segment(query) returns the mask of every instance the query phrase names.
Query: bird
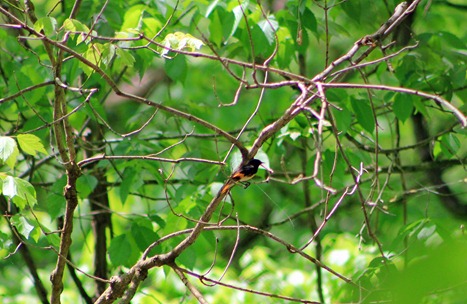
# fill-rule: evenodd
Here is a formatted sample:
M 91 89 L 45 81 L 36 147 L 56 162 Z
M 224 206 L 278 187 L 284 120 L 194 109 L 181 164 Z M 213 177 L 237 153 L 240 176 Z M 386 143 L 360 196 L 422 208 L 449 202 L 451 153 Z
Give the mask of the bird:
M 260 165 L 264 163 L 260 160 L 256 159 L 252 159 L 242 166 L 231 175 L 228 182 L 225 184 L 221 190 L 222 195 L 226 193 L 238 182 L 244 184 L 246 189 L 250 184 L 248 180 L 252 179 L 256 174 Z

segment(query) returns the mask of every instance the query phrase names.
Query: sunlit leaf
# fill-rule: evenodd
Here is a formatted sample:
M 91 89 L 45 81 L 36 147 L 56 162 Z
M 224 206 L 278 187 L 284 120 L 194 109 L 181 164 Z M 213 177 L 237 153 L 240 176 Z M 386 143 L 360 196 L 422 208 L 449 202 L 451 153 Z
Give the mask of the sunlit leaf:
M 15 186 L 16 194 L 15 196 L 11 196 L 13 203 L 20 209 L 24 209 L 27 205 L 34 206 L 37 202 L 36 196 L 36 192 L 33 186 L 27 181 L 18 177 L 14 177 L 14 182 Z
M 36 193 L 34 187 L 27 181 L 17 177 L 9 176 L 2 178 L 2 194 L 12 199 L 13 203 L 21 210 L 28 205 L 32 206 L 37 203 L 36 197 Z
M 113 44 L 109 43 L 105 43 L 107 44 L 100 45 L 101 58 L 101 62 L 106 65 L 109 65 L 114 57 L 116 52 L 116 48 Z
M 69 18 L 64 21 L 63 26 L 65 30 L 75 32 L 89 32 L 89 28 L 81 22 L 78 20 Z
M 15 227 L 17 231 L 27 239 L 28 239 L 32 231 L 34 230 L 35 226 L 28 221 L 24 216 L 17 214 L 13 216 L 10 219 L 11 224 Z
M 20 148 L 26 153 L 35 156 L 37 152 L 40 152 L 47 155 L 48 154 L 43 145 L 40 139 L 36 136 L 32 134 L 19 134 L 17 137 Z
M 2 193 L 4 195 L 11 198 L 17 195 L 18 192 L 17 187 L 15 180 L 13 176 L 5 176 L 7 177 L 3 179 Z
M 146 9 L 146 5 L 132 5 L 125 13 L 123 17 L 123 22 L 121 26 L 121 31 L 127 31 L 130 29 L 135 29 L 136 33 L 140 31 L 142 27 L 142 23 L 143 15 Z
M 234 35 L 239 25 L 243 18 L 242 10 L 246 8 L 248 4 L 248 1 L 244 1 L 241 5 L 236 6 L 232 11 L 230 16 L 231 20 L 230 24 L 231 24 L 230 30 L 227 35 L 226 39 L 228 39 Z
M 263 20 L 259 22 L 258 23 L 259 28 L 260 27 L 268 41 L 271 46 L 275 41 L 275 33 L 277 30 L 279 26 L 277 21 L 276 21 L 274 17 L 270 17 L 266 20 Z
M 180 32 L 176 32 L 167 35 L 161 43 L 163 45 L 166 47 L 161 50 L 161 55 L 163 56 L 167 55 L 170 51 L 169 49 L 194 51 L 201 48 L 204 43 L 200 40 L 196 38 L 191 35 Z
M 119 66 L 126 66 L 131 67 L 134 65 L 135 61 L 135 59 L 131 53 L 124 50 L 120 48 L 117 48 L 116 51 L 116 57 L 115 64 Z
M 216 10 L 212 16 L 211 21 L 209 27 L 210 37 L 209 35 L 210 41 L 214 42 L 217 46 L 221 45 L 224 39 L 223 34 L 223 24 L 220 19 L 218 10 Z
M 144 34 L 148 36 L 148 37 L 155 38 L 155 36 L 162 27 L 162 25 L 160 21 L 154 18 L 148 18 L 150 17 L 146 18 L 143 18 L 143 28 Z
M 51 17 L 42 17 L 36 21 L 34 25 L 34 29 L 38 32 L 44 31 L 44 34 L 50 36 L 55 34 L 56 32 L 57 21 L 55 18 Z
M 1 138 L 0 136 L 0 160 L 4 162 L 9 158 L 12 156 L 16 147 L 16 143 L 14 139 L 10 137 L 6 137 L 2 136 Z
M 75 32 L 77 33 L 77 38 L 76 43 L 77 45 L 84 41 L 85 37 L 86 38 L 88 43 L 90 41 L 90 37 L 87 37 L 88 34 L 96 34 L 94 32 L 90 33 L 90 31 L 88 27 L 84 24 L 79 21 L 80 20 L 72 19 L 69 18 L 64 21 L 63 26 L 66 31 Z

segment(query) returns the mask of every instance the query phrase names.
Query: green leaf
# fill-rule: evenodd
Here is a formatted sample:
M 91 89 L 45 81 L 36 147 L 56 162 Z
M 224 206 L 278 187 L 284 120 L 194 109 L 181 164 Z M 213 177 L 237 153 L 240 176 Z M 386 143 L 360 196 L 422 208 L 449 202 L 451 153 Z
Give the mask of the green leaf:
M 362 1 L 353 1 L 349 2 L 345 1 L 341 4 L 342 8 L 347 15 L 358 23 L 360 23 L 362 14 L 366 9 L 362 9 Z
M 275 33 L 279 27 L 277 20 L 275 20 L 274 16 L 268 16 L 268 19 L 259 21 L 257 25 L 259 26 L 270 45 L 273 45 L 275 42 Z
M 110 260 L 114 266 L 120 266 L 122 265 L 130 268 L 133 262 L 130 258 L 134 251 L 128 238 L 126 234 L 122 234 L 112 239 L 109 248 L 109 254 Z
M 262 28 L 257 24 L 253 26 L 251 32 L 251 36 L 254 44 L 255 50 L 255 55 L 260 56 L 267 56 L 272 50 L 272 46 Z M 242 31 L 242 39 L 244 47 L 245 54 L 251 53 L 251 48 L 248 42 L 250 38 L 246 31 Z
M 412 115 L 414 108 L 414 96 L 407 94 L 397 94 L 394 99 L 393 110 L 396 117 L 403 122 L 404 122 Z
M 186 252 L 176 259 L 179 261 L 181 265 L 182 265 L 191 270 L 193 270 L 196 264 L 198 254 L 190 254 Z
M 239 25 L 243 18 L 243 14 L 242 11 L 247 8 L 248 4 L 248 1 L 244 1 L 241 5 L 236 6 L 232 11 L 228 19 L 227 17 L 225 21 L 226 27 L 224 27 L 224 33 L 226 37 L 226 41 L 227 40 L 232 37 L 235 33 Z M 228 26 L 226 25 L 231 25 L 232 26 Z
M 182 82 L 186 79 L 187 70 L 188 68 L 186 60 L 187 59 L 183 56 L 177 56 L 172 59 L 166 59 L 165 62 L 165 69 L 167 73 L 168 76 L 173 80 L 178 80 Z
M 115 46 L 109 43 L 104 44 L 98 43 L 93 43 L 89 49 L 83 54 L 86 59 L 98 66 L 102 63 L 102 64 L 107 65 L 111 62 L 115 54 Z M 87 67 L 88 69 L 92 69 L 91 68 L 83 63 L 83 65 Z
M 64 21 L 63 26 L 66 31 L 77 32 L 83 32 L 87 33 L 89 32 L 89 28 L 85 25 L 79 21 L 75 19 L 71 19 L 69 18 Z
M 143 31 L 145 35 L 152 38 L 153 37 L 155 37 L 158 32 L 162 27 L 162 25 L 160 21 L 154 18 L 150 17 L 148 18 L 143 18 Z
M 196 202 L 193 198 L 192 196 L 187 196 L 183 199 L 182 199 L 174 209 L 177 212 L 179 212 L 183 214 L 189 213 L 195 206 L 196 208 Z
M 35 226 L 28 221 L 25 217 L 19 214 L 15 214 L 17 215 L 12 216 L 10 220 L 11 224 L 17 229 L 17 231 L 27 239 L 28 239 L 35 228 Z
M 9 168 L 13 169 L 15 166 L 17 159 L 19 155 L 19 151 L 16 145 L 15 146 L 13 152 L 9 158 L 5 161 L 5 163 Z
M 134 63 L 135 63 L 135 59 L 131 53 L 127 51 L 120 48 L 117 48 L 116 51 L 116 56 L 115 65 L 120 67 L 123 66 L 133 67 Z
M 47 203 L 46 207 L 49 215 L 52 219 L 56 219 L 60 215 L 64 213 L 66 205 L 66 201 L 63 194 L 64 188 L 67 183 L 66 179 L 66 175 L 62 175 L 60 178 L 56 177 L 53 185 L 49 191 L 46 199 Z
M 307 8 L 305 8 L 303 12 L 301 21 L 305 28 L 307 28 L 316 34 L 318 32 L 317 29 L 318 22 L 317 22 L 316 18 L 312 12 Z
M 352 121 L 352 116 L 350 111 L 345 106 L 341 104 L 342 105 L 339 105 L 340 109 L 337 109 L 333 107 L 331 109 L 337 128 L 339 132 L 346 133 L 350 126 Z
M 29 203 L 31 206 L 37 203 L 36 197 L 36 193 L 34 187 L 27 181 L 17 177 L 10 176 L 6 176 L 3 180 L 2 185 L 2 191 L 4 195 L 12 199 L 13 203 L 21 210 Z
M 420 59 L 420 55 L 416 54 L 409 53 L 409 54 L 401 58 L 397 63 L 398 63 L 395 70 L 395 75 L 398 79 L 400 83 L 406 84 L 409 80 L 414 74 L 417 67 L 417 63 Z
M 7 251 L 14 250 L 15 246 L 13 241 L 11 237 L 12 236 L 1 231 L 0 232 L 0 249 L 9 250 Z M 3 259 L 3 254 L 2 257 Z
M 77 180 L 76 185 L 79 197 L 83 199 L 88 198 L 89 194 L 90 195 L 97 185 L 98 181 L 95 176 L 89 175 L 81 175 Z
M 280 27 L 277 32 L 278 39 L 280 44 L 280 46 L 277 53 L 276 60 L 280 68 L 285 68 L 289 67 L 292 63 L 294 59 L 295 48 L 294 47 L 294 43 L 291 37 L 291 34 L 288 28 Z
M 14 153 L 14 151 L 16 147 L 16 143 L 14 139 L 10 137 L 0 137 L 0 159 L 2 162 L 6 162 Z
M 412 101 L 414 101 L 414 106 L 417 112 L 421 113 L 421 114 L 427 118 L 429 118 L 429 114 L 425 105 L 419 98 L 416 98 Z
M 132 188 L 134 189 L 138 187 L 134 187 L 134 177 L 138 174 L 139 174 L 137 170 L 133 167 L 126 167 L 123 173 L 122 180 L 120 187 L 120 192 L 119 190 L 120 197 L 122 204 L 124 204 L 127 198 L 129 193 Z
M 90 31 L 88 27 L 79 21 L 75 19 L 71 19 L 69 18 L 64 21 L 63 26 L 66 31 L 74 32 L 78 32 L 79 33 L 76 41 L 76 45 L 78 45 L 82 42 L 83 42 L 86 36 Z M 87 37 L 86 41 L 88 41 L 89 42 L 91 38 Z M 92 34 L 95 34 L 93 30 Z
M 137 32 L 141 30 L 142 26 L 142 21 L 143 15 L 147 7 L 146 5 L 132 5 L 125 13 L 125 14 L 123 18 L 123 22 L 121 27 L 121 31 L 127 31 L 131 29 L 136 29 Z
M 370 133 L 372 133 L 373 132 L 375 127 L 375 123 L 372 110 L 369 104 L 369 101 L 360 99 L 356 99 L 352 98 L 351 100 L 351 104 L 356 116 L 359 123 L 364 129 Z
M 51 17 L 42 17 L 36 21 L 34 25 L 34 29 L 38 32 L 39 32 L 43 31 L 46 36 L 52 36 L 56 34 L 56 30 L 57 22 L 55 18 Z
M 139 224 L 141 223 L 134 223 L 131 227 L 131 234 L 133 237 L 138 247 L 138 249 L 142 252 L 152 243 L 157 240 L 157 235 L 152 229 L 142 225 Z
M 465 85 L 466 81 L 466 66 L 464 65 L 459 64 L 459 65 L 452 69 L 449 73 L 450 79 L 451 77 L 452 84 L 455 88 L 459 88 Z
M 223 24 L 219 16 L 219 10 L 216 10 L 210 19 L 209 30 L 210 34 L 209 39 L 216 45 L 220 47 L 224 39 L 223 34 Z
M 111 62 L 114 57 L 115 53 L 115 46 L 109 43 L 103 44 L 97 43 L 93 43 L 83 55 L 87 60 L 98 66 L 102 63 L 103 65 L 107 65 Z M 87 65 L 81 62 L 81 66 L 88 75 L 92 73 L 93 69 Z
M 206 9 L 206 12 L 204 13 L 204 17 L 209 18 L 209 17 L 214 10 L 219 7 L 218 5 L 220 1 L 218 0 L 213 0 L 215 1 L 211 1 L 211 2 Z
M 460 141 L 456 135 L 452 133 L 449 133 L 442 136 L 442 141 L 448 148 L 449 146 L 450 151 L 454 154 L 459 150 L 461 149 L 461 145 L 462 146 Z
M 93 64 L 97 66 L 99 65 L 100 55 L 93 47 L 89 47 L 82 55 L 86 59 Z M 92 75 L 94 72 L 93 68 L 87 64 L 80 62 L 79 65 L 80 67 L 83 71 L 88 76 Z
M 20 178 L 14 177 L 14 179 L 16 186 L 17 191 L 17 195 L 13 197 L 12 201 L 19 207 L 17 208 L 23 209 L 27 204 L 28 202 L 31 207 L 37 203 L 36 194 L 35 188 L 27 181 L 25 180 Z
M 102 119 L 106 121 L 108 121 L 107 114 L 106 110 L 105 110 L 103 105 L 98 98 L 91 98 L 88 104 L 85 108 L 89 116 L 95 118 L 98 123 L 102 124 Z M 97 113 L 98 115 L 95 114 Z M 100 117 L 95 117 L 98 116 Z
M 50 217 L 54 220 L 58 218 L 58 216 L 63 214 L 65 210 L 66 205 L 66 201 L 63 195 L 59 195 L 55 193 L 48 193 L 47 198 L 47 211 Z
M 35 156 L 37 152 L 40 152 L 47 155 L 48 154 L 43 145 L 38 137 L 32 134 L 19 134 L 17 137 L 19 145 L 24 152 L 31 155 Z
M 158 226 L 163 229 L 163 227 L 164 229 L 167 223 L 159 216 L 154 214 L 152 215 L 150 215 L 149 218 L 151 221 L 157 223 Z
M 449 133 L 442 136 L 441 136 L 440 140 L 435 142 L 434 148 L 433 149 L 433 153 L 437 158 L 444 157 L 449 159 L 456 155 L 456 154 L 459 150 L 461 147 L 461 143 L 459 139 L 453 134 Z
M 421 229 L 427 225 L 431 221 L 428 219 L 419 219 L 403 227 L 401 227 L 396 239 L 394 239 L 394 244 L 391 246 L 393 247 L 403 239 L 417 234 Z
M 56 247 L 54 248 L 58 248 L 60 244 L 60 236 L 59 238 L 58 234 L 52 233 L 48 233 L 50 234 L 46 234 L 45 237 L 47 241 L 50 245 Z
M 100 53 L 101 53 L 101 61 L 105 66 L 109 65 L 114 57 L 116 52 L 116 48 L 113 44 L 109 43 L 105 43 L 107 44 L 100 44 L 98 45 Z

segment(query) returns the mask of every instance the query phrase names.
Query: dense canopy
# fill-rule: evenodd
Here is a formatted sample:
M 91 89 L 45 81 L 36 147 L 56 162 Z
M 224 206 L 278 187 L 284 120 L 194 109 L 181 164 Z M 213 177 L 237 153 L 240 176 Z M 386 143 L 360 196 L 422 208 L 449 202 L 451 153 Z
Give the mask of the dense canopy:
M 467 21 L 467 6 L 460 1 L 333 0 L 183 1 L 11 0 L 0 3 L 0 208 L 3 216 L 0 225 L 0 297 L 3 303 L 253 303 L 455 303 L 467 299 L 467 277 L 465 224 L 467 219 L 466 183 Z M 232 175 L 254 158 L 262 161 L 256 176 L 245 184 Z

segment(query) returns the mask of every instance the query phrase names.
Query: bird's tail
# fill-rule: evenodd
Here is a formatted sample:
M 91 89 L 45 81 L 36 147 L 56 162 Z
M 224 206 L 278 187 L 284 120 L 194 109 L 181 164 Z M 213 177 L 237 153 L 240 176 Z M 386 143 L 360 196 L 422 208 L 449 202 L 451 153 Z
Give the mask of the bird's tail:
M 235 185 L 235 182 L 233 180 L 229 179 L 224 185 L 221 189 L 220 194 L 224 195 L 228 193 L 231 188 Z

